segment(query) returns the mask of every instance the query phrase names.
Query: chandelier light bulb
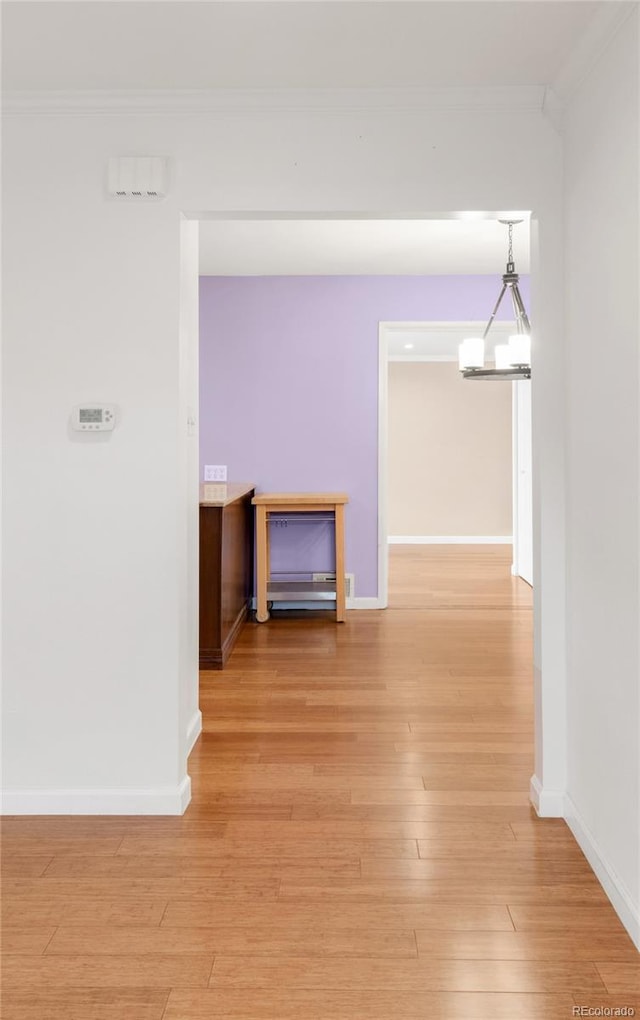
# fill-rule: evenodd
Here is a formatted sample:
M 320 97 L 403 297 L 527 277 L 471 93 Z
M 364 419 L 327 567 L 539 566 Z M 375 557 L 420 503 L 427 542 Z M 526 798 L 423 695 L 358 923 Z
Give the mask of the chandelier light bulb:
M 495 346 L 494 352 L 495 362 L 495 368 L 498 370 L 506 370 L 511 369 L 512 365 L 511 358 L 511 350 L 509 344 L 501 344 Z
M 531 366 L 531 337 L 527 334 L 517 334 L 509 337 L 510 363 L 513 367 L 527 366 Z
M 483 338 L 465 338 L 459 346 L 459 367 L 461 371 L 472 369 L 482 369 L 484 366 L 484 348 L 485 346 Z

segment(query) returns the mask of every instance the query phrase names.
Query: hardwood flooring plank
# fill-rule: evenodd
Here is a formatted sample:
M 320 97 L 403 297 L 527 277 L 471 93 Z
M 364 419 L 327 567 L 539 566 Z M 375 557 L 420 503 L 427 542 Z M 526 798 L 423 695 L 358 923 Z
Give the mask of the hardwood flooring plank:
M 26 955 L 35 956 L 43 953 L 57 930 L 55 926 L 41 927 L 15 927 L 7 926 L 2 929 L 1 938 L 2 955 Z
M 64 923 L 95 924 L 159 924 L 167 905 L 167 899 L 147 898 L 132 898 L 128 897 L 119 900 L 111 898 L 86 900 L 81 898 L 71 899 L 53 896 L 41 897 L 17 896 L 5 895 L 1 904 L 3 924 L 10 926 L 57 925 Z
M 311 990 L 264 988 L 254 990 L 215 988 L 205 992 L 171 992 L 163 1020 L 209 1020 L 213 1017 L 223 1017 L 227 1020 L 342 1020 L 462 1020 L 565 1020 L 570 1016 L 574 1001 L 569 994 L 437 993 L 419 991 L 354 989 L 350 991 L 315 989 Z
M 214 810 L 240 807 L 247 809 L 255 806 L 273 808 L 285 807 L 290 811 L 297 800 L 304 798 L 305 803 L 322 805 L 328 803 L 349 805 L 351 798 L 350 790 L 331 790 L 327 791 L 317 790 L 312 786 L 308 789 L 283 787 L 240 790 L 211 791 L 199 793 L 199 802 L 205 809 L 208 815 L 210 810 Z
M 333 791 L 348 791 L 354 789 L 395 789 L 424 791 L 424 786 L 422 776 L 409 776 L 391 775 L 384 777 L 354 775 L 350 777 L 313 775 L 307 779 L 299 779 L 294 789 L 300 792 L 307 790 L 314 792 Z M 223 794 L 246 788 L 248 781 L 242 777 L 217 776 L 213 775 L 194 776 L 193 785 L 205 798 L 211 789 Z M 280 780 L 267 777 L 257 777 L 249 781 L 254 791 L 276 789 L 282 788 Z
M 3 852 L 10 856 L 18 856 L 33 855 L 39 858 L 56 856 L 62 854 L 98 854 L 111 855 L 116 853 L 122 839 L 122 834 L 114 837 L 76 838 L 72 836 L 47 837 L 33 836 L 21 836 L 9 834 L 3 837 Z
M 53 856 L 27 855 L 3 855 L 0 865 L 0 874 L 3 880 L 9 877 L 37 877 L 43 874 L 53 859 Z
M 414 929 L 418 928 L 451 931 L 464 930 L 513 931 L 513 924 L 506 906 L 460 902 L 433 903 L 427 902 L 390 903 L 310 902 L 291 903 L 279 900 L 274 903 L 244 904 L 214 903 L 181 899 L 169 902 L 162 921 L 162 927 L 273 926 L 277 927 L 294 926 L 327 929 L 393 928 Z
M 80 878 L 76 876 L 70 878 L 12 879 L 5 883 L 4 894 L 10 897 L 41 900 L 51 897 L 61 900 L 74 897 L 88 901 L 117 899 L 125 902 L 129 898 L 167 899 L 180 897 L 240 901 L 255 901 L 275 899 L 279 889 L 279 879 L 262 876 L 252 880 L 239 875 L 218 877 L 173 875 L 161 877 L 156 875 L 118 877 L 110 876 Z
M 257 857 L 208 857 L 204 856 L 118 855 L 113 858 L 56 858 L 47 873 L 47 877 L 85 879 L 108 879 L 112 881 L 143 879 L 149 882 L 167 880 L 175 882 L 186 879 L 242 879 L 246 890 L 252 887 L 248 884 L 267 881 L 267 888 L 274 891 L 268 880 L 292 873 L 297 876 L 330 876 L 356 879 L 361 873 L 359 856 L 327 858 L 283 856 L 273 858 Z
M 606 932 L 590 931 L 586 933 L 573 932 L 571 938 L 549 932 L 472 932 L 447 933 L 428 931 L 417 929 L 416 934 L 419 955 L 428 959 L 440 958 L 477 960 L 488 959 L 506 961 L 519 960 L 544 961 L 575 960 L 592 961 L 596 953 L 600 961 L 626 961 L 637 964 L 638 953 L 629 936 L 623 931 Z M 600 965 L 595 964 L 604 980 Z
M 467 857 L 433 857 L 417 860 L 379 859 L 361 858 L 361 877 L 366 880 L 376 879 L 421 881 L 438 880 L 447 888 L 450 884 L 466 880 L 469 884 L 495 883 L 498 887 L 505 883 L 534 883 L 552 888 L 565 884 L 584 884 L 602 889 L 584 858 L 571 861 L 554 858 L 541 860 L 534 855 L 517 853 L 511 856 L 503 855 L 496 860 L 494 855 L 476 859 L 471 873 Z
M 552 841 L 574 842 L 574 837 L 565 821 L 561 819 L 531 819 L 524 821 L 511 823 L 511 827 L 517 840 L 524 842 L 534 840 L 543 841 L 547 844 Z
M 484 842 L 475 844 L 471 841 L 464 842 L 460 841 L 456 842 L 440 840 L 418 840 L 420 858 L 425 860 L 445 856 L 481 860 L 492 859 L 499 861 L 526 861 L 535 860 L 538 855 L 535 844 L 498 842 L 488 843 Z M 548 860 L 571 862 L 580 861 L 583 856 L 577 845 L 558 843 L 548 845 L 545 855 Z
M 640 997 L 640 956 L 633 962 L 614 962 L 597 959 L 596 963 L 597 969 L 605 985 L 607 992 L 612 995 L 629 994 L 636 997 Z
M 530 904 L 597 904 L 606 902 L 606 895 L 598 883 L 558 884 L 544 885 L 536 881 L 509 884 L 493 876 L 483 882 L 475 880 L 475 873 L 473 881 L 462 877 L 444 884 L 439 877 L 430 881 L 382 880 L 377 881 L 330 879 L 311 882 L 293 878 L 283 879 L 278 899 L 289 901 L 397 902 L 412 901 L 423 902 L 444 901 L 490 903 Z
M 516 931 L 535 931 L 540 930 L 559 931 L 567 933 L 589 929 L 612 931 L 620 931 L 622 926 L 610 903 L 607 900 L 597 907 L 585 906 L 538 906 L 515 904 L 509 907 Z
M 134 837 L 124 840 L 119 851 L 120 855 L 133 854 L 152 855 L 157 847 L 159 853 L 182 856 L 241 857 L 251 856 L 276 857 L 282 856 L 319 857 L 352 857 L 357 856 L 418 857 L 416 841 L 412 839 L 322 839 L 293 837 L 277 839 L 262 838 L 253 840 L 235 839 L 208 840 L 192 838 L 165 840 L 159 848 L 154 840 Z
M 178 858 L 174 855 L 165 856 L 159 853 L 147 855 L 118 855 L 108 858 L 81 856 L 54 858 L 46 874 L 47 878 L 67 879 L 108 878 L 117 880 L 129 878 L 173 878 L 206 876 L 210 878 L 222 877 L 223 863 L 219 860 L 204 857 L 186 858 Z
M 410 734 L 408 722 L 400 723 L 369 720 L 365 721 L 313 720 L 298 719 L 289 721 L 276 717 L 272 720 L 264 718 L 244 719 L 241 714 L 234 718 L 224 718 L 214 717 L 207 720 L 203 725 L 203 733 L 215 733 L 236 732 L 261 734 L 268 733 L 292 733 L 297 735 L 307 732 L 318 734 L 326 731 L 334 734 L 383 733 L 393 737 L 399 737 Z M 442 703 L 448 704 L 449 698 Z
M 1 1001 L 6 1020 L 163 1020 L 165 1009 L 169 996 L 169 989 L 124 989 L 117 987 L 98 989 L 65 988 L 61 989 L 3 989 Z
M 315 821 L 235 821 L 229 823 L 228 838 L 272 839 L 296 838 L 323 839 L 339 838 L 369 840 L 418 839 L 433 839 L 445 841 L 461 841 L 476 840 L 491 843 L 502 843 L 513 844 L 515 840 L 510 824 L 477 821 L 445 822 L 379 821 L 330 821 L 322 819 Z
M 530 803 L 528 795 L 524 790 L 510 791 L 499 791 L 479 789 L 469 789 L 465 787 L 460 789 L 394 791 L 385 789 L 373 790 L 354 789 L 351 794 L 351 803 L 365 805 L 433 805 L 485 805 L 489 806 L 498 805 L 502 806 L 511 805 L 528 807 Z
M 417 957 L 417 949 L 413 930 L 391 929 L 312 929 L 299 924 L 280 927 L 269 926 L 182 928 L 164 926 L 159 928 L 91 927 L 59 927 L 47 950 L 47 955 L 68 955 L 166 954 L 194 953 L 236 955 L 242 958 L 255 956 L 338 957 L 359 957 L 403 959 Z
M 207 986 L 213 962 L 213 954 L 129 954 L 110 956 L 100 956 L 77 954 L 71 956 L 49 955 L 35 957 L 21 956 L 5 956 L 2 976 L 4 988 L 69 987 L 76 988 L 154 988 L 203 988 Z
M 580 961 L 513 961 L 505 968 L 502 961 L 488 960 L 388 960 L 351 959 L 347 960 L 256 956 L 240 959 L 231 956 L 217 955 L 210 979 L 210 987 L 260 988 L 281 985 L 290 989 L 294 988 L 348 990 L 357 988 L 361 989 L 469 992 L 495 991 L 502 992 L 601 992 L 606 990 L 594 964 Z
M 430 804 L 420 805 L 387 804 L 383 805 L 343 804 L 333 804 L 330 800 L 316 804 L 308 804 L 302 794 L 294 803 L 291 814 L 291 821 L 310 821 L 314 820 L 379 822 L 394 821 L 417 822 L 455 822 L 474 821 L 494 824 L 509 823 L 513 820 L 526 820 L 530 815 L 532 808 L 526 805 L 503 806 Z

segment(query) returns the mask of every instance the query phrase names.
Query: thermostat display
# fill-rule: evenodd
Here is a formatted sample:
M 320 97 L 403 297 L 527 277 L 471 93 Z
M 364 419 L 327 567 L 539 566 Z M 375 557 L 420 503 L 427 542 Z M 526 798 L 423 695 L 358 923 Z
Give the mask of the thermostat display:
M 72 416 L 72 424 L 74 429 L 78 431 L 108 431 L 113 429 L 115 424 L 115 411 L 113 405 L 99 404 L 93 404 L 91 405 L 78 405 L 74 410 Z

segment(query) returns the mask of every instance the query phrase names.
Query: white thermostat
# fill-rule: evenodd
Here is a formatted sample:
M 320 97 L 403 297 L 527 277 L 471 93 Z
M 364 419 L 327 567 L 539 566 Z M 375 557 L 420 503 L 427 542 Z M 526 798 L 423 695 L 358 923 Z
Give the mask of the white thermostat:
M 113 430 L 115 423 L 115 409 L 113 405 L 105 404 L 82 404 L 75 407 L 72 413 L 72 427 L 78 431 L 108 431 Z

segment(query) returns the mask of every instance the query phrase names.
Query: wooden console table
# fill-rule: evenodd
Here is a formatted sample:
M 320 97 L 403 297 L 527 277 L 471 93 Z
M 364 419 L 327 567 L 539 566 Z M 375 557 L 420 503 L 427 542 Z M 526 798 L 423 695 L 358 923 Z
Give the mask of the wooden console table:
M 200 488 L 199 527 L 199 550 L 200 575 L 199 582 L 199 663 L 201 669 L 222 669 L 230 653 L 248 613 L 253 593 L 253 575 L 254 537 L 252 498 L 255 490 L 252 484 L 228 484 L 204 483 Z
M 335 598 L 337 622 L 344 622 L 346 613 L 345 600 L 344 517 L 344 507 L 349 497 L 343 493 L 263 493 L 254 497 L 252 501 L 256 508 L 256 566 L 257 570 L 256 589 L 256 621 L 264 624 L 269 618 L 268 602 L 273 601 L 293 599 L 309 600 Z M 286 582 L 270 582 L 269 514 L 305 513 L 329 512 L 334 514 L 335 536 L 335 583 L 306 581 Z

